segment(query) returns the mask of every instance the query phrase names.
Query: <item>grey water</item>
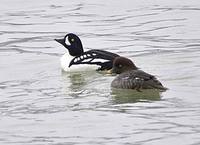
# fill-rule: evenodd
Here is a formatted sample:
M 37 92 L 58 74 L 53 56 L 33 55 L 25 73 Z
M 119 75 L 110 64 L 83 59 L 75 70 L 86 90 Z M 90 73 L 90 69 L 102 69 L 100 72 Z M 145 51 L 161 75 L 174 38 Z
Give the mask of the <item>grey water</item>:
M 48 0 L 44 1 L 38 0 L 31 1 L 23 0 L 1 0 L 0 9 L 0 144 L 5 145 L 101 145 L 167 145 L 171 144 L 188 145 L 200 145 L 200 139 L 200 18 L 200 1 L 190 0 L 163 0 L 159 1 L 147 0 L 125 0 L 121 1 L 79 0 L 74 1 L 64 0 Z M 110 88 L 110 84 L 114 77 L 92 71 L 75 73 L 62 73 L 60 66 L 60 58 L 67 50 L 53 40 L 59 38 L 70 32 L 77 34 L 81 39 L 85 50 L 94 49 L 107 50 L 127 57 L 133 60 L 137 66 L 150 73 L 156 75 L 159 79 L 169 90 L 160 94 L 147 93 L 145 97 L 128 91 L 115 91 Z

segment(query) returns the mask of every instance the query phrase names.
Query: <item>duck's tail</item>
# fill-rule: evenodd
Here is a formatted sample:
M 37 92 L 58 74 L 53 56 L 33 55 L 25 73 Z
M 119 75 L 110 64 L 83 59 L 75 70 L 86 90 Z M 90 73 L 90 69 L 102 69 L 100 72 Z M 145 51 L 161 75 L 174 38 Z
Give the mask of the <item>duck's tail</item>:
M 147 82 L 150 87 L 154 89 L 157 89 L 161 91 L 165 91 L 169 89 L 165 87 L 164 87 L 160 81 L 155 78 L 153 79 L 152 79 Z

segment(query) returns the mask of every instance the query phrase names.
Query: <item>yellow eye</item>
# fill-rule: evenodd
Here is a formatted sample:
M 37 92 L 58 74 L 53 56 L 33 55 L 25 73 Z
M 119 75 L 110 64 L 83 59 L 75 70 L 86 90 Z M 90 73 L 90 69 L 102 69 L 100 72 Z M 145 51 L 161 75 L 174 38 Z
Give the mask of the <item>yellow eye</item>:
M 72 37 L 71 41 L 74 42 L 74 39 Z

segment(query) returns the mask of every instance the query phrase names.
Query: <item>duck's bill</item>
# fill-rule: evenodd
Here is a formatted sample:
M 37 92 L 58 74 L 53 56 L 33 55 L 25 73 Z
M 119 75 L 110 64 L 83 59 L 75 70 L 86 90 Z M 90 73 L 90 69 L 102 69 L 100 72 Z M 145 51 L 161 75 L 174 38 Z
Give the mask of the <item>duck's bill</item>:
M 54 39 L 54 40 L 63 45 L 65 45 L 65 39 Z
M 97 69 L 97 72 L 101 74 L 111 76 L 115 76 L 116 74 L 117 73 L 112 73 L 111 69 L 109 70 L 101 70 Z
M 111 69 L 106 71 L 107 74 L 116 75 L 117 74 L 114 68 Z
M 112 74 L 113 72 L 113 70 L 111 69 L 109 70 L 107 70 L 106 73 L 108 74 Z

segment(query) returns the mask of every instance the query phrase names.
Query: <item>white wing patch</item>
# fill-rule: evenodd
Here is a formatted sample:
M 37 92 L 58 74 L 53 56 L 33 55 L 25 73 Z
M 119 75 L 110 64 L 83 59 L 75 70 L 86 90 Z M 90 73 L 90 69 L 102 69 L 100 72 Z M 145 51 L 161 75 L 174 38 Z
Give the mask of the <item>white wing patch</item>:
M 74 59 L 74 62 L 78 62 L 78 61 L 82 60 L 82 62 L 99 62 L 103 63 L 107 61 L 108 60 L 97 58 L 93 58 L 91 57 L 98 55 L 94 53 L 90 54 L 86 54 L 82 55 L 81 56 Z

